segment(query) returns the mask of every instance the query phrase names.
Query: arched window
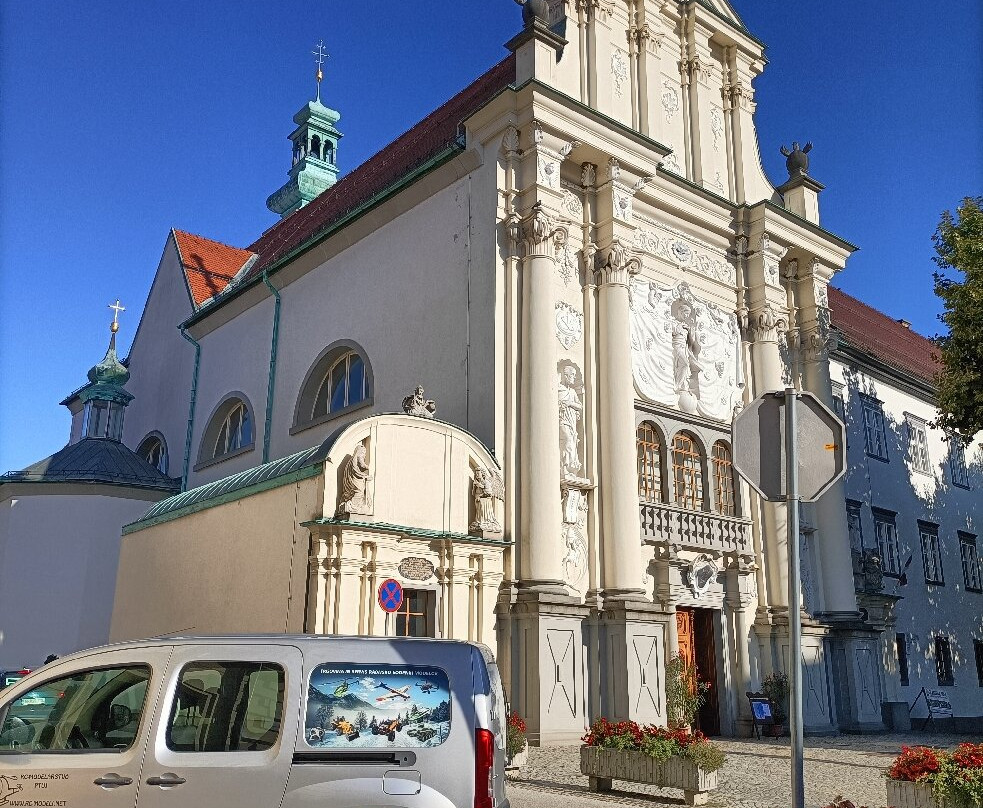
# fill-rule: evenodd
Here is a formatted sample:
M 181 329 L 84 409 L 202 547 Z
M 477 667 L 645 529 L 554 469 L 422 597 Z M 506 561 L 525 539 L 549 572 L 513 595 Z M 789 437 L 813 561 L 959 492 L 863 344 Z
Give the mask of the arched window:
M 321 142 L 319 137 L 316 135 L 311 138 L 311 152 L 316 158 L 320 159 L 321 155 Z
M 136 453 L 138 455 L 163 474 L 167 475 L 168 463 L 168 456 L 165 442 L 159 434 L 151 434 L 144 439 L 139 446 Z
M 655 503 L 664 502 L 662 474 L 663 465 L 662 460 L 662 441 L 661 436 L 655 426 L 647 421 L 638 426 L 636 433 L 638 488 L 639 499 L 646 502 Z
M 324 152 L 324 161 L 331 163 L 334 163 L 335 159 L 334 152 L 334 148 L 329 141 L 325 141 L 323 152 Z
M 313 426 L 344 412 L 370 404 L 372 393 L 372 374 L 365 352 L 355 343 L 347 341 L 334 343 L 324 350 L 311 367 L 303 384 L 297 403 L 291 433 Z
M 212 451 L 212 457 L 217 458 L 229 454 L 253 443 L 252 424 L 249 412 L 243 402 L 239 401 L 230 410 L 222 423 Z
M 693 436 L 685 432 L 678 432 L 673 439 L 672 454 L 673 477 L 675 486 L 675 499 L 677 504 L 684 508 L 692 510 L 704 510 L 704 475 L 703 466 L 704 458 L 698 443 Z
M 730 446 L 725 441 L 716 441 L 712 448 L 712 463 L 715 494 L 715 508 L 718 513 L 728 516 L 737 516 L 735 481 Z

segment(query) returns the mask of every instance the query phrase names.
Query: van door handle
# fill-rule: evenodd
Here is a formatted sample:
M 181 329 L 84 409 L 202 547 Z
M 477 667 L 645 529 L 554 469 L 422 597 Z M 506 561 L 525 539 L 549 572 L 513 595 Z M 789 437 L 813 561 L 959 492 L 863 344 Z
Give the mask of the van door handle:
M 115 773 L 109 773 L 105 775 L 97 778 L 93 781 L 95 785 L 108 788 L 131 785 L 133 782 L 132 778 L 121 776 Z
M 165 773 L 165 775 L 149 777 L 146 781 L 147 785 L 162 786 L 174 786 L 186 783 L 185 778 L 180 777 L 172 773 Z

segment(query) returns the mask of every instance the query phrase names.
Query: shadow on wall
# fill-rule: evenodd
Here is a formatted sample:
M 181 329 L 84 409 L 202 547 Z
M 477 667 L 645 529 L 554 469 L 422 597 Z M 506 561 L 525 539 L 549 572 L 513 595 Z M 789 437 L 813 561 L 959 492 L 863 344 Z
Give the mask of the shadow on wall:
M 898 633 L 906 633 L 910 692 L 905 694 L 911 703 L 921 687 L 952 686 L 938 683 L 935 637 L 949 638 L 955 685 L 975 689 L 978 685 L 973 639 L 983 640 L 983 594 L 966 589 L 958 530 L 975 535 L 979 533 L 980 492 L 983 487 L 983 454 L 976 445 L 966 448 L 974 460 L 966 465 L 966 487 L 953 485 L 950 465 L 954 447 L 949 441 L 943 458 L 930 457 L 929 472 L 915 471 L 912 461 L 917 449 L 907 420 L 897 420 L 891 413 L 883 412 L 886 461 L 870 455 L 866 450 L 862 395 L 877 399 L 877 382 L 848 367 L 843 369 L 848 405 L 845 410 L 848 449 L 847 492 L 861 502 L 863 548 L 853 547 L 855 579 L 858 589 L 903 597 L 896 607 Z M 938 549 L 942 576 L 934 574 L 931 545 L 926 559 L 919 522 L 938 526 Z M 882 557 L 883 578 L 863 565 L 872 550 Z M 891 548 L 889 515 L 893 514 L 897 549 Z M 943 583 L 934 584 L 927 581 L 941 577 Z M 926 425 L 927 435 L 939 433 Z M 883 526 L 876 528 L 877 514 Z

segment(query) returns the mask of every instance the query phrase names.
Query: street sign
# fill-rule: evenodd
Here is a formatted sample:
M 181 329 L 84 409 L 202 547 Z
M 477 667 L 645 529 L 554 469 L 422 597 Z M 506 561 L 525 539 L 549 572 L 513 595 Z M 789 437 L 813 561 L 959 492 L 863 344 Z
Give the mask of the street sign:
M 398 611 L 403 602 L 404 593 L 401 584 L 394 579 L 390 578 L 381 583 L 378 592 L 378 601 L 381 608 L 386 612 L 390 613 Z
M 768 501 L 785 501 L 787 496 L 786 484 L 785 429 L 785 391 L 763 393 L 736 417 L 732 429 L 733 464 L 743 478 Z M 797 391 L 796 434 L 799 493 L 798 500 L 810 502 L 815 501 L 845 473 L 845 427 L 838 417 L 811 393 Z

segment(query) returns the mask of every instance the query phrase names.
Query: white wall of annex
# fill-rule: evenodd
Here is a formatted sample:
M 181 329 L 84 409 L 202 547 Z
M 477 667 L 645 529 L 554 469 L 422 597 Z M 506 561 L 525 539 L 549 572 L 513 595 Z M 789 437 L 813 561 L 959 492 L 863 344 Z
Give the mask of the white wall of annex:
M 157 431 L 164 435 L 168 456 L 167 473 L 173 477 L 181 477 L 186 434 L 189 400 L 194 361 L 194 347 L 181 336 L 177 326 L 192 314 L 191 301 L 173 237 L 169 235 L 129 355 L 129 368 L 131 375 L 125 388 L 135 397 L 127 408 L 124 422 L 123 443 L 135 450 L 150 432 Z
M 140 517 L 153 504 L 148 501 L 93 495 L 48 495 L 6 496 L 0 501 L 0 669 L 38 666 L 51 653 L 61 655 L 107 642 L 109 635 L 119 556 L 121 526 Z
M 939 688 L 935 665 L 934 636 L 946 634 L 952 645 L 955 686 L 942 688 L 950 695 L 956 716 L 983 716 L 983 692 L 977 676 L 973 640 L 983 640 L 983 594 L 966 590 L 957 530 L 975 534 L 983 550 L 983 460 L 979 440 L 966 451 L 970 488 L 953 485 L 949 463 L 949 448 L 940 429 L 926 428 L 932 473 L 917 471 L 910 460 L 908 420 L 913 417 L 927 423 L 936 417 L 936 409 L 925 400 L 873 376 L 833 361 L 831 367 L 833 381 L 844 385 L 848 447 L 847 498 L 862 503 L 861 513 L 865 548 L 876 546 L 872 507 L 895 512 L 902 567 L 909 562 L 905 584 L 895 577 L 884 577 L 884 593 L 902 596 L 897 607 L 897 632 L 908 634 L 909 685 L 901 690 L 909 704 L 915 700 L 922 687 Z M 882 401 L 887 435 L 887 462 L 866 455 L 860 392 Z M 944 585 L 926 584 L 917 520 L 938 524 Z

